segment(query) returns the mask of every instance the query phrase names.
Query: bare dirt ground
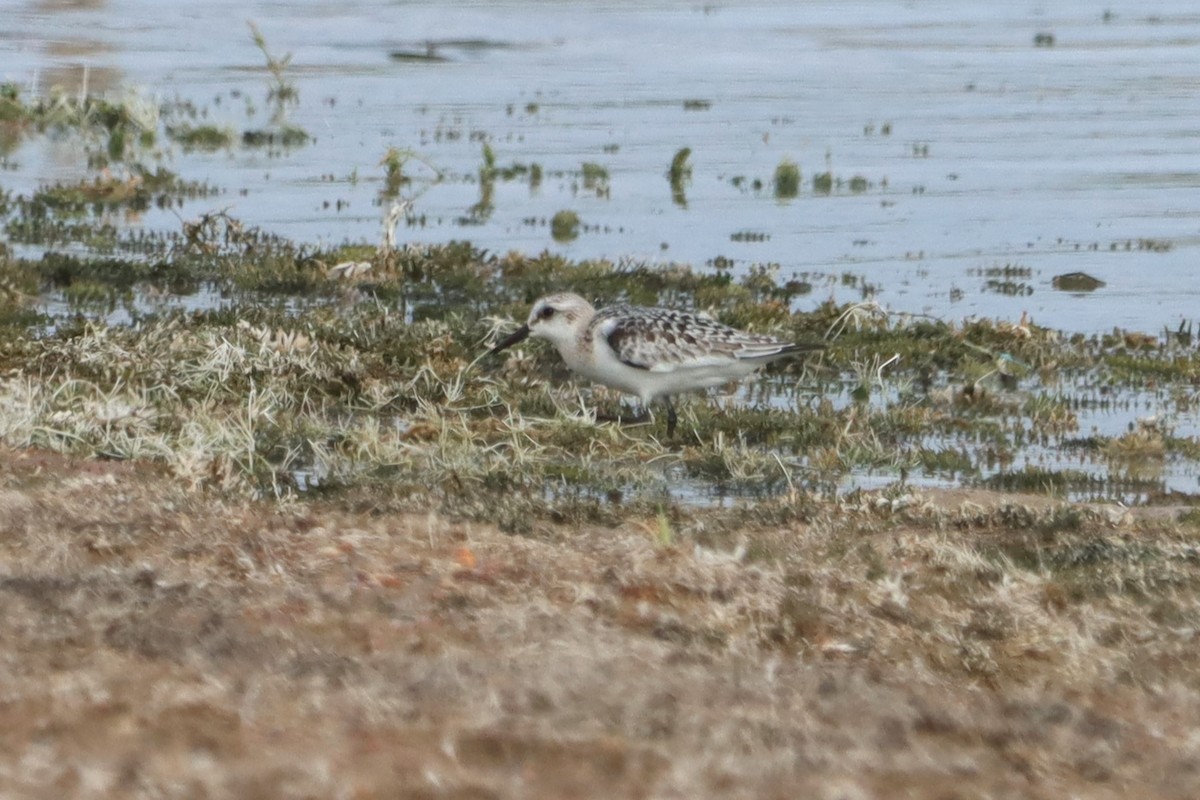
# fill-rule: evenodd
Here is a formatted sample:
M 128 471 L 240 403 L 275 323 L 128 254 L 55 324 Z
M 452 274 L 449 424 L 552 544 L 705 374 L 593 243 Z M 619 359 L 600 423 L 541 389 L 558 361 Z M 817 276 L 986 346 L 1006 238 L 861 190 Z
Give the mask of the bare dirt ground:
M 1196 532 L 1169 513 L 1133 515 L 995 495 L 952 493 L 885 508 L 883 502 L 833 508 L 802 521 L 731 529 L 699 514 L 664 543 L 655 519 L 584 529 L 537 523 L 528 537 L 425 513 L 385 513 L 311 501 L 279 505 L 225 500 L 186 490 L 149 467 L 0 449 L 0 797 L 614 798 L 619 797 L 1192 798 L 1200 796 L 1200 716 Z

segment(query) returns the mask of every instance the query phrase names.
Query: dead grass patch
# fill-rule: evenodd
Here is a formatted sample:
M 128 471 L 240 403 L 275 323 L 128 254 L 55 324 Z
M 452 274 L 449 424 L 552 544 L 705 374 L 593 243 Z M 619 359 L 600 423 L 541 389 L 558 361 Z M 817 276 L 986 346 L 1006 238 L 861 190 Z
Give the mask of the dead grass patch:
M 775 796 L 852 797 L 1194 797 L 1200 789 L 1200 749 L 1193 727 L 1200 710 L 1200 674 L 1192 657 L 1200 617 L 1190 559 L 1192 530 L 1163 517 L 1109 516 L 1082 506 L 1070 530 L 1037 527 L 1063 513 L 1046 500 L 1016 512 L 1020 499 L 978 493 L 812 508 L 804 518 L 769 526 L 740 523 L 736 511 L 674 518 L 669 545 L 656 536 L 653 517 L 602 528 L 539 522 L 526 537 L 432 513 L 389 513 L 322 502 L 267 504 L 194 492 L 144 464 L 79 461 L 39 451 L 4 451 L 0 460 L 0 635 L 7 644 L 0 662 L 0 782 L 28 797 L 123 796 L 140 793 L 186 796 L 642 797 Z M 1093 540 L 1139 545 L 1138 558 L 1108 557 L 1088 591 L 1071 591 L 1072 571 L 1014 558 L 1030 538 L 1052 552 Z M 1146 582 L 1157 569 L 1170 581 Z

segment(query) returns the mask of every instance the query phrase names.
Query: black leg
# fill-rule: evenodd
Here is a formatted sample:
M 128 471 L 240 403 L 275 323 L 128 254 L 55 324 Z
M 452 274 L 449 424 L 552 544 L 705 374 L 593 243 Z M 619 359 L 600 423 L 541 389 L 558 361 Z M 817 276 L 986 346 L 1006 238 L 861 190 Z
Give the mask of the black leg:
M 670 398 L 663 398 L 667 409 L 667 439 L 673 438 L 677 422 L 677 415 Z

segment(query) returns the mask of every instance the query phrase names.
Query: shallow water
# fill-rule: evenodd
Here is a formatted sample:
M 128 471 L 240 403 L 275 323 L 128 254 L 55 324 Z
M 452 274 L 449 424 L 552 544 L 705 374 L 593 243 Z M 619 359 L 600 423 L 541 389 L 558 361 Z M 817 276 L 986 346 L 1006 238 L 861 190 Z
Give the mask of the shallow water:
M 965 471 L 928 470 L 915 463 L 906 470 L 905 483 L 918 488 L 953 487 L 968 484 L 988 485 L 1029 469 L 1071 476 L 1060 493 L 1071 500 L 1099 500 L 1137 504 L 1173 495 L 1195 495 L 1200 493 L 1200 463 L 1175 453 L 1147 457 L 1133 452 L 1123 458 L 1119 451 L 1089 445 L 1089 441 L 1114 440 L 1144 428 L 1180 439 L 1195 441 L 1200 434 L 1200 409 L 1193 395 L 1182 397 L 1169 390 L 1123 389 L 1117 394 L 1108 394 L 1095 376 L 1077 375 L 1064 378 L 1051 387 L 1031 381 L 1017 391 L 999 391 L 1000 406 L 1012 409 L 1013 414 L 995 413 L 978 419 L 998 423 L 1008 432 L 1002 449 L 1008 457 L 997 459 L 995 441 L 979 438 L 968 429 L 959 434 L 940 433 L 911 439 L 905 448 L 915 458 L 917 448 L 966 454 L 972 469 Z M 1074 403 L 1077 425 L 1071 429 L 1050 433 L 1035 433 L 1028 416 L 1015 412 L 1026 400 L 1042 395 Z M 843 490 L 880 488 L 896 482 L 897 469 L 853 470 L 838 485 Z M 871 399 L 877 407 L 905 403 L 892 386 L 883 396 Z M 836 408 L 850 406 L 849 383 L 841 393 L 828 395 Z
M 160 0 L 44 0 L 9 9 L 0 42 L 0 78 L 44 94 L 54 85 L 147 96 L 192 101 L 214 122 L 239 131 L 266 123 L 266 74 L 244 21 L 255 20 L 275 54 L 293 53 L 289 74 L 301 94 L 288 119 L 316 136 L 316 143 L 274 155 L 238 147 L 213 154 L 169 153 L 169 165 L 184 177 L 217 184 L 225 195 L 186 204 L 184 217 L 218 209 L 284 236 L 311 242 L 377 241 L 380 229 L 381 159 L 388 147 L 412 148 L 447 175 L 442 182 L 410 188 L 425 226 L 402 228 L 401 237 L 422 241 L 469 239 L 490 250 L 557 251 L 573 257 L 705 263 L 723 257 L 738 271 L 763 262 L 815 285 L 808 302 L 870 296 L 892 309 L 948 316 L 1033 317 L 1035 322 L 1069 330 L 1098 331 L 1117 326 L 1154 332 L 1195 318 L 1200 282 L 1194 276 L 1200 232 L 1200 15 L 1189 2 L 1090 4 L 870 3 L 512 2 L 164 2 Z M 35 138 L 8 153 L 3 187 L 15 192 L 86 175 L 76 142 Z M 540 188 L 521 180 L 495 183 L 491 214 L 463 224 L 481 192 L 477 177 L 485 139 L 501 165 L 538 162 L 546 172 Z M 783 158 L 795 159 L 804 174 L 799 198 L 778 202 L 770 190 L 772 172 Z M 685 205 L 675 202 L 665 173 L 674 153 L 685 145 L 694 151 Z M 555 243 L 545 222 L 560 209 L 574 209 L 588 227 L 573 243 Z M 1094 293 L 1066 293 L 1050 288 L 1053 275 L 1082 270 L 1107 283 Z M 607 193 L 585 189 L 578 173 L 585 161 L 609 171 Z M 122 224 L 178 229 L 174 213 L 153 211 Z M 841 182 L 828 196 L 813 191 L 812 176 L 828 170 Z M 1019 270 L 1007 283 L 993 273 L 1007 264 Z M 862 193 L 847 188 L 855 175 L 869 182 Z M 1035 46 L 1035 35 L 1049 33 L 1054 46 Z

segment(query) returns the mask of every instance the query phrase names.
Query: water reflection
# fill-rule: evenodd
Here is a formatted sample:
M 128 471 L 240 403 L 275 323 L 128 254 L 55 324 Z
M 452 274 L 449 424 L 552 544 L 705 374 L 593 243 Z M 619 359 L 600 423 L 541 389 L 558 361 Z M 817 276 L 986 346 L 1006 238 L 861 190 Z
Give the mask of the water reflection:
M 38 85 L 34 87 L 41 95 L 63 92 L 78 96 L 87 93 L 104 93 L 115 89 L 119 86 L 121 75 L 119 70 L 103 62 L 112 58 L 115 48 L 112 43 L 98 40 L 88 35 L 90 24 L 88 19 L 78 20 L 70 18 L 78 12 L 93 12 L 106 10 L 107 0 L 42 0 L 30 4 L 30 15 L 43 21 L 49 32 L 45 39 L 38 39 L 43 55 L 38 61 Z

